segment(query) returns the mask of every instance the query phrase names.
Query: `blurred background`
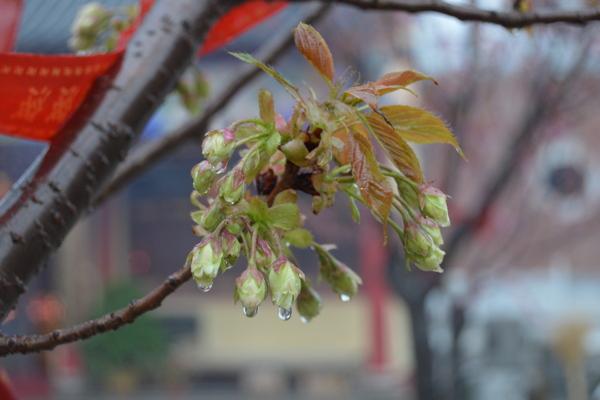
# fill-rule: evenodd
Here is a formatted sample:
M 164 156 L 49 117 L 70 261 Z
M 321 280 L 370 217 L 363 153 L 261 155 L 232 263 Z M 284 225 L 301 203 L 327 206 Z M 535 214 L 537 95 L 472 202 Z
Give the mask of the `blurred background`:
M 438 86 L 426 80 L 411 87 L 416 94 L 389 95 L 383 101 L 421 106 L 449 123 L 469 161 L 464 162 L 450 145 L 417 146 L 427 178 L 448 195 L 452 227 L 444 229 L 445 274 L 407 272 L 398 239 L 393 236 L 383 248 L 380 227 L 366 216 L 359 226 L 352 221 L 345 199 L 339 194 L 334 207 L 310 216 L 310 197 L 302 199 L 308 227 L 319 242 L 338 244 L 333 254 L 360 274 L 365 282 L 356 298 L 345 304 L 326 286 L 317 285 L 325 304 L 321 315 L 306 325 L 296 316 L 286 323 L 279 320 L 276 309 L 265 303 L 257 317 L 249 320 L 233 302 L 233 284 L 241 266 L 218 277 L 210 293 L 200 293 L 191 281 L 166 300 L 163 307 L 121 330 L 38 354 L 9 356 L 0 361 L 22 399 L 291 399 L 600 400 L 600 272 L 598 265 L 600 221 L 600 115 L 600 28 L 596 22 L 586 27 L 556 25 L 517 31 L 430 14 L 416 16 L 387 12 L 365 12 L 337 5 L 315 24 L 333 51 L 338 77 L 349 65 L 362 81 L 373 81 L 385 73 L 412 68 L 437 79 Z M 114 311 L 149 291 L 182 265 L 197 239 L 191 232 L 190 169 L 201 160 L 200 141 L 187 143 L 154 165 L 80 223 L 0 328 L 4 334 L 45 333 Z M 69 26 L 83 0 L 27 0 L 16 51 L 49 54 L 68 53 Z M 256 90 L 264 87 L 274 92 L 277 112 L 289 117 L 294 101 L 267 75 L 251 83 L 212 123 L 213 130 L 257 113 Z M 5 193 L 44 149 L 46 145 L 0 136 L 0 196 Z M 312 6 L 294 5 L 226 47 L 230 51 L 256 52 L 265 44 L 291 30 Z M 197 62 L 216 96 L 243 65 L 221 49 Z M 145 129 L 142 143 L 158 139 L 192 117 L 172 95 Z M 320 78 L 295 50 L 289 50 L 275 67 L 293 82 L 319 86 Z M 310 252 L 300 253 L 301 267 L 312 281 L 317 281 L 317 259 Z M 499 10 L 513 7 L 509 0 L 454 1 Z M 559 8 L 593 7 L 590 1 L 543 1 Z M 111 8 L 131 3 L 125 0 L 100 1 Z

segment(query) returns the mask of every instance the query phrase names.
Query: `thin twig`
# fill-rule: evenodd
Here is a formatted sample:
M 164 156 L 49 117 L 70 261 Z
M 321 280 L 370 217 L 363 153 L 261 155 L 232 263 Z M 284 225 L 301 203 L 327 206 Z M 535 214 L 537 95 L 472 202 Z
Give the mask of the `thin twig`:
M 491 23 L 508 28 L 521 28 L 537 24 L 569 23 L 570 24 L 583 25 L 589 22 L 600 20 L 600 9 L 596 8 L 587 10 L 568 11 L 562 10 L 542 10 L 526 13 L 522 13 L 518 11 L 498 11 L 482 9 L 476 7 L 452 4 L 439 0 L 395 0 L 391 1 L 371 0 L 325 0 L 321 2 L 345 4 L 357 7 L 366 10 L 386 10 L 413 13 L 433 12 L 450 16 L 463 21 L 467 21 Z M 290 0 L 294 2 L 306 2 L 314 0 Z
M 18 353 L 25 354 L 47 350 L 51 350 L 62 344 L 83 340 L 108 331 L 114 331 L 127 324 L 133 323 L 138 317 L 147 312 L 158 308 L 164 299 L 192 277 L 189 260 L 180 270 L 170 276 L 160 285 L 141 299 L 132 301 L 129 305 L 119 310 L 90 321 L 64 329 L 41 335 L 26 335 L 0 336 L 0 356 L 4 356 Z
M 129 181 L 147 168 L 158 159 L 164 156 L 174 149 L 188 140 L 201 138 L 207 130 L 212 118 L 228 104 L 240 90 L 248 84 L 256 77 L 260 75 L 261 70 L 253 65 L 244 65 L 240 72 L 236 74 L 237 78 L 232 82 L 217 96 L 207 106 L 202 116 L 189 122 L 158 140 L 150 142 L 142 146 L 123 162 L 113 177 L 96 201 L 96 205 L 105 200 L 121 188 Z M 289 33 L 277 39 L 266 47 L 256 58 L 268 64 L 276 62 L 294 42 L 293 34 Z M 330 5 L 322 5 L 305 16 L 303 20 L 310 24 L 314 24 L 325 15 Z

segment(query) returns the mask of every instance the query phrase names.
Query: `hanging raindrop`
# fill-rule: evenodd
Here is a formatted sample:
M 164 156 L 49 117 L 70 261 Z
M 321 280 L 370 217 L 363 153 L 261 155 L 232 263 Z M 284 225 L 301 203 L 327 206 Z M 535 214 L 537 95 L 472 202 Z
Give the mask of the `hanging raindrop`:
M 255 308 L 257 309 L 246 308 L 248 307 L 243 307 L 243 311 L 246 316 L 250 318 L 254 317 L 258 312 L 259 311 L 259 307 Z
M 349 302 L 351 299 L 351 297 L 345 294 L 340 294 L 340 296 L 339 296 L 342 302 Z
M 310 322 L 310 319 L 306 318 L 305 316 L 301 316 L 300 318 L 303 323 L 307 323 Z
M 208 286 L 204 286 L 200 284 L 198 284 L 198 288 L 203 292 L 207 292 L 211 290 L 213 285 L 211 284 Z
M 284 321 L 286 321 L 290 319 L 292 314 L 292 310 L 290 309 L 286 309 L 282 307 L 280 307 L 279 310 L 279 318 Z
M 226 164 L 222 162 L 220 162 L 215 166 L 213 167 L 213 171 L 217 174 L 219 174 L 225 171 L 226 167 Z

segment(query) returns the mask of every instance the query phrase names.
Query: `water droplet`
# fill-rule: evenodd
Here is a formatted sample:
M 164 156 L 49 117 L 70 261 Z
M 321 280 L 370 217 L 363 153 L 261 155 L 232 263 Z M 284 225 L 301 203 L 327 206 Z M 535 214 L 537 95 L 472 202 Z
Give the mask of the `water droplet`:
M 292 314 L 292 310 L 291 309 L 287 309 L 280 307 L 279 310 L 279 318 L 284 321 L 286 321 L 290 319 Z
M 198 284 L 198 288 L 203 292 L 207 292 L 211 290 L 213 285 L 211 284 L 208 286 L 204 286 L 200 284 Z
M 243 311 L 246 316 L 250 318 L 254 317 L 258 312 L 259 311 L 259 307 L 255 308 L 257 309 L 252 309 L 245 307 L 243 307 Z
M 342 294 L 339 296 L 342 302 L 349 302 L 351 299 L 351 297 L 345 294 Z
M 310 322 L 310 319 L 307 318 L 303 316 L 300 317 L 300 318 L 303 323 L 307 323 Z
M 226 164 L 222 162 L 221 162 L 214 166 L 213 167 L 213 171 L 217 174 L 219 174 L 225 171 L 226 167 Z

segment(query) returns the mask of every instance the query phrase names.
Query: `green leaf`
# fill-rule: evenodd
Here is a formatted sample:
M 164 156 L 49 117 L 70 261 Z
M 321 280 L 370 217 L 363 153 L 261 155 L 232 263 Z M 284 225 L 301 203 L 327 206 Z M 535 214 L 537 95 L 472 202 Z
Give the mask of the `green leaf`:
M 202 211 L 194 211 L 190 213 L 191 218 L 195 223 L 200 224 L 201 222 L 202 216 L 204 212 Z
M 307 247 L 311 245 L 313 241 L 313 237 L 311 233 L 304 229 L 296 229 L 289 231 L 284 234 L 283 238 L 287 241 L 292 245 L 296 247 L 303 248 Z
M 359 209 L 354 198 L 348 196 L 351 213 L 351 215 L 353 219 L 356 223 L 360 223 L 361 218 Z
M 367 206 L 381 218 L 384 229 L 385 240 L 387 237 L 386 223 L 391 207 L 393 192 L 380 170 L 369 139 L 354 130 L 349 129 L 348 136 L 348 152 L 352 167 L 352 173 L 358 186 L 362 196 Z
M 268 206 L 265 201 L 261 198 L 257 197 L 252 197 L 249 204 L 249 209 L 247 213 L 254 223 L 263 223 L 267 222 L 268 218 Z
M 374 83 L 380 96 L 397 90 L 416 82 L 424 80 L 432 80 L 436 85 L 438 84 L 436 80 L 430 77 L 415 71 L 407 70 L 408 71 L 395 72 L 387 74 L 376 81 Z
M 258 92 L 258 99 L 260 114 L 260 118 L 264 121 L 270 124 L 274 123 L 275 119 L 274 101 L 273 96 L 270 91 L 261 88 Z
M 374 113 L 366 118 L 373 134 L 395 166 L 409 179 L 416 183 L 421 184 L 425 181 L 421 170 L 419 161 L 415 153 L 405 140 L 401 137 L 399 133 L 395 130 L 379 115 Z
M 288 203 L 296 204 L 299 197 L 296 191 L 292 189 L 287 189 L 278 194 L 275 198 L 273 202 L 274 207 L 275 206 Z
M 285 203 L 269 208 L 267 214 L 266 222 L 270 223 L 273 227 L 282 229 L 287 230 L 294 228 L 297 224 L 300 217 L 300 213 L 297 205 L 290 203 Z
M 295 98 L 299 98 L 300 97 L 298 89 L 294 86 L 284 77 L 272 67 L 265 64 L 255 59 L 252 55 L 246 53 L 228 52 L 233 56 L 247 63 L 255 65 L 274 78 Z
M 384 113 L 395 129 L 402 138 L 408 141 L 416 143 L 448 143 L 455 147 L 463 159 L 466 159 L 456 140 L 443 121 L 428 112 L 418 108 L 400 105 L 382 107 L 380 112 Z
M 319 33 L 312 26 L 302 23 L 300 23 L 297 28 L 294 29 L 294 37 L 297 48 L 300 52 L 309 62 L 327 81 L 330 85 L 334 78 L 334 65 L 331 53 L 325 41 Z

